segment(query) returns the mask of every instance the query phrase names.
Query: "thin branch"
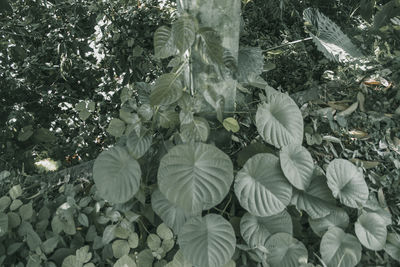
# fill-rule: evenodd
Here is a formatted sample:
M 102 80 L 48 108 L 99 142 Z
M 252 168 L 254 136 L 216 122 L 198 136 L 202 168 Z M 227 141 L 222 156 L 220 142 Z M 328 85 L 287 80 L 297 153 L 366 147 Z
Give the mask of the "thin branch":
M 281 45 L 266 49 L 267 50 L 263 50 L 263 52 L 266 52 L 277 49 L 290 45 L 298 43 L 305 41 L 311 40 L 314 38 L 310 37 L 309 37 L 302 39 L 286 43 Z

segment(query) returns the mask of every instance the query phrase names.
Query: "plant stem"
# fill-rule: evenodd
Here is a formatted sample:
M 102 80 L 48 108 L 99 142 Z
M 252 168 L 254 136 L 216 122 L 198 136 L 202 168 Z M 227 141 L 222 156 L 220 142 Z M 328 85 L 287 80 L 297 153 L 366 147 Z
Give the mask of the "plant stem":
M 290 42 L 277 46 L 269 48 L 265 50 L 263 50 L 263 52 L 267 52 L 273 50 L 283 47 L 293 44 L 299 43 L 305 41 L 312 40 L 312 37 L 308 37 L 306 38 Z

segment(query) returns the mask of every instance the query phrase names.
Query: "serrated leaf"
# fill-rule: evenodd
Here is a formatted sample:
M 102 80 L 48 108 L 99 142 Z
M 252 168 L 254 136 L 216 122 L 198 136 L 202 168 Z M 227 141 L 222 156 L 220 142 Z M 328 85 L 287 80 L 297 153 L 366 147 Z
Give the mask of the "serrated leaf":
M 340 62 L 348 62 L 362 56 L 362 53 L 358 50 L 347 36 L 341 30 L 336 24 L 327 17 L 314 8 L 308 8 L 303 11 L 304 20 L 314 27 L 316 35 L 309 33 L 317 47 L 327 58 L 333 61 Z
M 214 146 L 208 144 L 196 143 L 194 144 L 186 144 L 173 147 L 161 160 L 158 172 L 158 181 L 159 189 L 168 200 L 182 208 L 186 212 L 190 214 L 198 212 L 212 207 L 221 202 L 228 192 L 233 179 L 233 165 L 229 157 L 223 152 Z
M 258 217 L 247 213 L 241 218 L 240 223 L 240 232 L 243 238 L 249 246 L 253 248 L 259 246 L 264 246 L 268 238 L 273 234 L 280 232 L 285 232 L 289 234 L 293 234 L 293 227 L 291 217 L 287 211 L 283 211 L 283 212 L 276 215 L 264 217 Z
M 120 137 L 122 136 L 124 132 L 126 127 L 124 122 L 122 120 L 115 118 L 113 118 L 110 122 L 108 127 L 106 131 L 110 134 L 115 137 Z
M 328 165 L 326 174 L 328 187 L 330 188 L 335 198 L 339 198 L 342 203 L 347 206 L 351 207 L 356 208 L 360 207 L 367 201 L 369 192 L 368 187 L 364 179 L 362 171 L 360 170 L 350 162 L 346 160 L 342 159 L 335 159 Z
M 281 170 L 278 158 L 274 155 L 265 153 L 266 154 L 258 154 L 249 159 L 236 176 L 234 187 L 235 193 L 242 207 L 255 216 L 271 216 L 282 212 L 290 202 L 292 195 L 292 187 L 288 182 Z
M 170 28 L 166 26 L 161 26 L 155 31 L 154 36 L 154 43 L 155 57 L 160 58 L 166 58 L 174 55 L 177 53 L 177 49 L 174 44 L 172 34 L 172 32 Z
M 305 211 L 311 218 L 315 219 L 324 217 L 328 215 L 334 209 L 336 201 L 333 197 L 331 192 L 327 184 L 325 176 L 321 173 L 315 170 L 312 175 L 311 182 L 305 191 L 295 190 L 293 192 L 293 196 L 291 202 L 296 205 L 297 209 Z
M 358 219 L 355 223 L 355 233 L 362 245 L 371 250 L 377 251 L 383 249 L 385 245 L 387 236 L 387 230 L 383 220 L 378 214 L 374 213 L 365 213 L 360 215 Z
M 186 260 L 196 266 L 201 267 L 219 267 L 227 263 L 231 258 L 235 250 L 236 238 L 232 227 L 229 222 L 225 220 L 222 216 L 214 214 L 209 214 L 204 217 L 195 217 L 186 222 L 181 231 L 178 237 L 178 243 Z
M 159 105 L 168 105 L 173 103 L 177 101 L 182 95 L 183 91 L 183 87 L 180 80 L 176 74 L 172 73 L 168 73 L 160 76 L 156 81 L 153 87 L 153 89 L 150 95 L 150 103 L 152 106 Z
M 138 192 L 141 178 L 141 170 L 137 161 L 131 157 L 125 149 L 120 147 L 114 147 L 101 153 L 94 162 L 93 171 L 93 178 L 100 196 L 113 203 L 124 203 L 129 200 Z
M 306 263 L 308 258 L 308 253 L 306 248 L 303 243 L 294 238 L 290 234 L 286 233 L 276 233 L 269 238 L 266 243 L 265 246 L 268 251 L 267 261 L 271 267 L 294 267 L 298 266 L 300 262 Z
M 275 93 L 267 96 L 268 103 L 264 103 L 258 107 L 256 115 L 256 125 L 259 133 L 266 142 L 278 148 L 291 144 L 301 144 L 303 139 L 303 119 L 300 110 L 293 100 L 288 96 L 282 93 Z
M 167 200 L 161 192 L 157 188 L 152 194 L 151 201 L 152 207 L 154 211 L 163 221 L 168 227 L 172 228 L 175 233 L 179 233 L 180 229 L 187 220 L 187 216 L 181 208 L 172 203 Z
M 306 190 L 310 184 L 313 177 L 314 165 L 312 157 L 310 153 L 307 149 L 300 145 L 292 144 L 282 147 L 279 155 L 280 159 L 281 168 L 286 177 L 293 186 L 300 190 Z
M 234 133 L 238 132 L 240 129 L 240 127 L 236 119 L 232 118 L 233 117 L 229 117 L 225 119 L 224 118 L 223 124 L 224 128 L 228 131 L 230 131 Z
M 183 54 L 186 50 L 190 48 L 194 42 L 195 38 L 195 24 L 192 18 L 188 16 L 181 16 L 178 20 L 174 22 L 172 26 L 172 30 L 173 40 L 175 45 L 178 49 L 180 54 Z
M 349 223 L 349 217 L 347 213 L 343 209 L 339 208 L 336 208 L 330 212 L 330 214 L 324 217 L 317 219 L 313 219 L 309 216 L 309 223 L 312 229 L 318 236 L 322 237 L 323 235 L 329 228 L 334 227 L 338 227 L 343 229 L 344 230 L 348 227 Z
M 356 237 L 350 234 L 345 233 L 343 230 L 337 227 L 332 227 L 326 232 L 322 238 L 320 246 L 320 252 L 323 260 L 328 267 L 351 267 L 356 266 L 359 262 L 361 258 L 361 254 L 362 248 Z

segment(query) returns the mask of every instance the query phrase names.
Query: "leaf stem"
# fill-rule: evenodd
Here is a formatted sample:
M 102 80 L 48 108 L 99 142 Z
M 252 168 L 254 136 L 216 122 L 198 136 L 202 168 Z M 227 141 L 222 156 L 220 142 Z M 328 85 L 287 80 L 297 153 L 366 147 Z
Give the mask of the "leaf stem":
M 269 48 L 265 50 L 262 51 L 265 52 L 266 52 L 277 49 L 293 44 L 299 43 L 305 41 L 311 40 L 314 38 L 310 37 L 308 37 L 306 38 L 290 42 L 277 46 Z

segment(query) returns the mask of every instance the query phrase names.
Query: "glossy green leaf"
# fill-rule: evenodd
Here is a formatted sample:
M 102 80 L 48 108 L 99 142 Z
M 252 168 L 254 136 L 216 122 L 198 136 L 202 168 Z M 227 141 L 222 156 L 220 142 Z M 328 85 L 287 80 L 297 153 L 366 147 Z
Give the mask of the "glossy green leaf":
M 306 190 L 310 184 L 313 176 L 314 169 L 314 165 L 312 157 L 310 153 L 307 149 L 300 145 L 291 144 L 283 147 L 282 148 L 279 155 L 280 159 L 281 168 L 286 177 L 293 186 L 300 190 Z
M 267 241 L 265 245 L 266 249 L 268 250 L 267 259 L 268 264 L 272 267 L 295 267 L 299 266 L 299 263 L 306 263 L 308 259 L 308 253 L 306 248 L 303 243 L 292 237 L 292 235 L 287 233 L 276 233 L 270 237 Z
M 343 230 L 337 227 L 332 227 L 326 232 L 322 238 L 320 246 L 320 251 L 322 258 L 322 260 L 326 263 L 328 267 L 351 267 L 356 266 L 359 262 L 361 258 L 361 254 L 362 248 L 356 237 L 350 234 L 345 233 Z
M 124 203 L 133 197 L 139 189 L 141 174 L 141 170 L 137 161 L 131 157 L 125 149 L 120 147 L 114 147 L 101 153 L 95 161 L 93 168 L 93 178 L 100 196 L 113 203 Z
M 313 218 L 309 217 L 309 223 L 312 229 L 318 236 L 322 237 L 323 235 L 329 228 L 334 227 L 338 227 L 343 229 L 344 230 L 348 227 L 349 223 L 349 217 L 347 213 L 343 209 L 339 208 L 334 208 L 336 209 L 331 210 L 330 214 L 324 217 L 316 219 L 311 219 Z
M 150 103 L 152 106 L 159 105 L 167 105 L 171 104 L 175 102 L 182 96 L 183 88 L 180 80 L 176 74 L 171 73 L 167 73 L 160 76 L 156 81 L 153 87 L 153 89 L 150 95 Z
M 157 188 L 152 194 L 151 201 L 152 207 L 154 211 L 163 221 L 168 227 L 172 228 L 175 233 L 179 233 L 180 229 L 187 220 L 187 216 L 184 212 L 183 209 L 168 201 L 161 192 Z
M 160 58 L 166 58 L 174 55 L 178 52 L 175 46 L 173 41 L 172 32 L 170 28 L 166 26 L 161 26 L 155 31 L 154 36 L 154 43 L 155 57 Z
M 258 108 L 256 114 L 256 123 L 257 129 L 262 138 L 268 143 L 278 148 L 291 144 L 301 144 L 303 139 L 303 118 L 300 110 L 294 101 L 288 96 L 282 93 L 276 93 L 267 95 L 268 103 L 262 103 Z
M 182 54 L 191 47 L 195 40 L 195 24 L 192 18 L 188 16 L 181 16 L 178 20 L 174 22 L 172 26 L 172 30 L 173 40 L 175 45 L 178 49 L 181 55 Z
M 195 217 L 186 222 L 181 231 L 178 237 L 178 243 L 186 260 L 196 266 L 201 267 L 219 267 L 227 263 L 231 258 L 235 250 L 236 240 L 235 234 L 233 229 L 229 222 L 225 220 L 222 216 L 214 214 L 209 214 L 204 217 Z
M 355 233 L 362 245 L 371 250 L 377 251 L 383 249 L 385 245 L 387 236 L 387 231 L 386 226 L 383 219 L 379 215 L 375 213 L 364 213 L 359 216 L 357 221 L 354 226 L 355 226 Z
M 283 211 L 290 202 L 292 195 L 292 187 L 287 180 L 281 170 L 278 158 L 271 154 L 258 154 L 249 159 L 244 166 L 238 173 L 235 179 L 234 189 L 241 206 L 255 216 L 269 216 L 277 214 Z
M 240 231 L 243 238 L 250 247 L 263 246 L 269 237 L 273 234 L 280 232 L 284 232 L 289 234 L 293 234 L 293 227 L 291 217 L 287 211 L 284 211 L 276 215 L 264 217 L 258 217 L 247 213 L 241 218 L 240 223 Z
M 368 187 L 364 179 L 362 171 L 360 170 L 350 162 L 346 160 L 342 159 L 335 159 L 328 165 L 326 174 L 328 186 L 331 190 L 335 198 L 339 198 L 341 202 L 345 205 L 350 207 L 357 208 L 363 205 L 367 201 L 369 192 L 368 191 Z
M 332 193 L 327 185 L 326 177 L 321 173 L 316 168 L 312 175 L 312 177 L 309 185 L 305 191 L 298 190 L 294 189 L 292 198 L 291 202 L 296 205 L 297 209 L 305 211 L 311 218 L 315 219 L 327 216 L 335 206 L 336 200 L 333 198 Z
M 204 209 L 208 209 L 221 202 L 228 192 L 233 179 L 233 165 L 229 157 L 215 146 L 199 143 L 174 146 L 161 160 L 158 172 L 158 181 L 159 189 L 168 200 L 180 207 L 189 214 L 199 212 Z

